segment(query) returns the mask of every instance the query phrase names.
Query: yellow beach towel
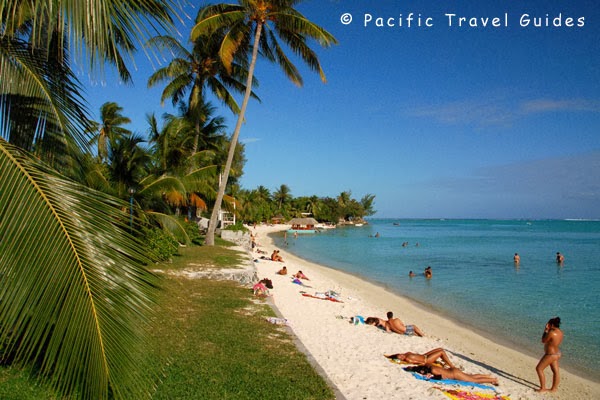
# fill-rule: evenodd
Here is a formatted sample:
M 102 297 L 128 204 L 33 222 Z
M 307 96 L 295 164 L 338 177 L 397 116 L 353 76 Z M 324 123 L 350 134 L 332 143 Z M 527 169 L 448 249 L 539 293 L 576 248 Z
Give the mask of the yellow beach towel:
M 501 395 L 496 393 L 467 392 L 468 391 L 454 390 L 456 389 L 446 390 L 441 388 L 437 388 L 444 394 L 451 399 L 456 400 L 511 400 L 508 396 Z

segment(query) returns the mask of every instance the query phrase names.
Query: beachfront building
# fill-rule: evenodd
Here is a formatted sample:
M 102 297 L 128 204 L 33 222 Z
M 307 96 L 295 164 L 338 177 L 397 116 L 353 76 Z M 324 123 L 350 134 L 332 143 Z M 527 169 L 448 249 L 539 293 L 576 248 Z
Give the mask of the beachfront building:
M 287 232 L 306 233 L 316 233 L 316 228 L 315 226 L 319 223 L 313 218 L 305 217 L 303 218 L 294 218 L 288 222 L 292 226 Z

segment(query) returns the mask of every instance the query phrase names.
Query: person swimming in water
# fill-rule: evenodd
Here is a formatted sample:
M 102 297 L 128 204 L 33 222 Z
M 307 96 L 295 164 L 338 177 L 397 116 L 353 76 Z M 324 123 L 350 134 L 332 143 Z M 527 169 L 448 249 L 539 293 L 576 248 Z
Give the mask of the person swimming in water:
M 552 392 L 557 392 L 560 379 L 559 362 L 561 356 L 561 352 L 559 347 L 563 339 L 563 332 L 559 329 L 561 321 L 559 317 L 556 317 L 549 320 L 545 327 L 541 340 L 544 345 L 544 354 L 537 365 L 536 370 L 540 383 L 540 388 L 536 390 L 539 392 L 544 392 L 548 391 L 545 386 L 545 376 L 544 371 L 549 365 L 552 371 L 553 375 L 552 387 L 548 390 Z

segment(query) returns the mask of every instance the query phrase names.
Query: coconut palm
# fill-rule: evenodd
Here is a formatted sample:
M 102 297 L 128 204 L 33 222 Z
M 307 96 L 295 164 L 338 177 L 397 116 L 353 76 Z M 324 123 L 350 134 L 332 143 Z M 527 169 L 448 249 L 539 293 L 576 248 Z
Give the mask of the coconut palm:
M 91 143 L 97 144 L 97 152 L 99 160 L 103 161 L 107 158 L 109 150 L 109 146 L 113 146 L 119 140 L 132 133 L 121 125 L 132 123 L 130 119 L 122 114 L 123 108 L 114 102 L 105 102 L 100 108 L 100 122 L 91 121 L 91 130 L 96 133 L 93 137 Z
M 375 195 L 371 194 L 366 194 L 361 198 L 360 203 L 364 211 L 364 216 L 369 216 L 374 215 L 376 211 L 373 204 L 375 199 Z
M 243 81 L 247 76 L 246 68 L 237 63 L 233 63 L 229 73 L 227 72 L 218 56 L 218 50 L 221 37 L 218 32 L 210 35 L 197 37 L 193 43 L 193 48 L 190 52 L 176 39 L 170 36 L 158 36 L 151 39 L 149 45 L 168 50 L 174 57 L 167 66 L 159 69 L 148 79 L 148 87 L 152 87 L 164 81 L 168 82 L 161 96 L 161 103 L 170 98 L 174 106 L 181 102 L 188 92 L 186 116 L 194 123 L 195 133 L 192 150 L 192 155 L 197 151 L 201 134 L 201 126 L 206 120 L 204 91 L 206 87 L 233 112 L 237 114 L 240 110 L 238 105 L 230 91 L 243 92 L 245 88 Z
M 227 161 L 211 217 L 205 244 L 214 246 L 214 235 L 219 211 L 227 183 L 241 127 L 245 117 L 245 113 L 251 93 L 251 84 L 260 48 L 261 56 L 268 60 L 279 64 L 288 78 L 297 85 L 303 85 L 300 73 L 287 56 L 279 43 L 278 38 L 306 63 L 310 69 L 319 73 L 325 83 L 325 76 L 315 52 L 307 45 L 307 40 L 314 39 L 324 48 L 336 43 L 335 38 L 323 28 L 311 22 L 294 8 L 301 0 L 239 0 L 239 4 L 218 4 L 205 7 L 198 15 L 197 22 L 192 30 L 191 39 L 195 40 L 200 37 L 226 28 L 220 48 L 220 57 L 227 71 L 233 71 L 233 62 L 240 53 L 245 54 L 251 51 L 245 94 L 232 138 Z
M 77 184 L 65 178 L 31 155 L 0 138 L 0 284 L 0 339 L 3 361 L 11 359 L 20 365 L 33 365 L 38 377 L 45 379 L 67 398 L 100 399 L 132 399 L 151 396 L 152 385 L 142 369 L 144 356 L 143 347 L 157 280 L 145 267 L 150 261 L 144 253 L 144 245 L 129 234 L 128 203 Z M 28 125 L 39 128 L 34 137 L 43 143 L 46 134 L 51 132 L 53 142 L 85 149 L 87 144 L 81 111 L 84 104 L 81 87 L 68 65 L 74 60 L 94 71 L 107 62 L 116 65 L 124 81 L 130 79 L 122 55 L 132 55 L 136 42 L 143 43 L 149 36 L 148 29 L 172 26 L 170 14 L 176 1 L 170 0 L 117 0 L 93 1 L 37 0 L 3 0 L 0 4 L 0 114 L 2 137 L 11 139 L 15 121 L 22 123 L 13 113 L 16 102 L 25 99 L 39 123 Z
M 109 180 L 113 183 L 116 194 L 119 198 L 128 198 L 129 189 L 136 187 L 138 183 L 147 173 L 150 163 L 150 153 L 139 145 L 145 141 L 141 136 L 134 135 L 132 136 L 122 137 L 114 140 L 107 155 L 107 167 L 109 176 Z
M 292 198 L 290 189 L 287 185 L 283 184 L 273 193 L 273 199 L 278 205 L 278 210 L 279 212 L 283 212 L 284 207 L 290 200 Z

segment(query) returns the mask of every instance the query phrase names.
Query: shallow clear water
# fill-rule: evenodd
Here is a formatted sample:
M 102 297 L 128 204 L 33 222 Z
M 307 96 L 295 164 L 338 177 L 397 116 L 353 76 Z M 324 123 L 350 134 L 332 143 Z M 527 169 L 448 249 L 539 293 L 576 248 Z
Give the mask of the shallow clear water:
M 275 238 L 278 245 L 306 259 L 363 277 L 424 304 L 429 308 L 473 327 L 499 340 L 512 343 L 530 354 L 541 355 L 543 349 L 540 338 L 545 324 L 550 317 L 560 316 L 565 335 L 561 365 L 600 382 L 600 336 L 597 332 L 600 325 L 600 221 L 418 220 L 378 219 L 362 227 L 342 227 L 311 235 L 300 235 L 297 239 L 289 238 L 287 247 L 283 242 L 283 236 Z M 426 266 L 432 266 L 433 278 L 427 281 L 421 273 Z M 555 260 L 557 250 L 565 256 L 564 266 L 558 266 Z M 515 268 L 512 257 L 516 251 L 521 255 L 520 267 Z M 418 273 L 416 277 L 408 278 L 409 270 Z

